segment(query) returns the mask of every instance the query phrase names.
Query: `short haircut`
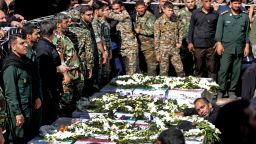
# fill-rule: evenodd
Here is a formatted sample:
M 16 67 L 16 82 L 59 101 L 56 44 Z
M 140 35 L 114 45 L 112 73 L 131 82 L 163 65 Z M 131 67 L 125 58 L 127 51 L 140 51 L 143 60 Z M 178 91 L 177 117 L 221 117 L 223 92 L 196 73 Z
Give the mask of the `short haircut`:
M 56 23 L 61 23 L 62 21 L 70 18 L 67 14 L 61 13 L 57 13 L 54 17 L 55 24 Z
M 115 0 L 112 4 L 113 5 L 117 4 L 121 6 L 123 6 L 123 2 L 119 0 Z
M 99 9 L 103 9 L 103 10 L 110 7 L 108 4 L 103 3 L 103 6 Z
M 54 22 L 50 20 L 46 20 L 46 21 L 41 22 L 40 27 L 40 35 L 43 36 L 51 36 L 54 32 L 55 28 L 56 30 L 56 26 L 55 22 Z
M 162 131 L 158 137 L 157 140 L 161 142 L 163 144 L 185 144 L 185 141 L 184 136 L 180 129 L 179 129 L 174 126 L 172 126 L 166 130 Z
M 141 0 L 140 0 L 136 2 L 135 7 L 140 6 L 138 5 L 142 5 L 145 6 L 145 2 Z
M 242 0 L 230 0 L 231 4 L 233 2 L 241 2 L 242 4 Z
M 194 102 L 195 105 L 199 100 L 203 100 L 206 104 L 209 104 L 210 103 L 208 99 L 204 97 L 200 98 L 197 98 Z
M 22 33 L 25 38 L 27 36 L 25 35 L 32 34 L 36 28 L 37 30 L 38 28 L 35 24 L 31 23 L 27 23 L 23 25 L 22 29 Z
M 80 14 L 83 14 L 88 11 L 93 11 L 93 8 L 91 6 L 87 5 L 82 5 L 80 8 Z
M 95 1 L 97 2 L 94 2 L 92 6 L 93 10 L 100 9 L 105 5 L 100 1 Z
M 173 9 L 174 6 L 172 2 L 166 1 L 163 6 L 163 10 L 164 9 L 168 8 Z
M 10 36 L 8 44 L 9 49 L 11 50 L 11 46 L 15 43 L 16 43 L 17 39 L 19 38 L 24 39 L 23 35 L 19 34 L 14 34 Z

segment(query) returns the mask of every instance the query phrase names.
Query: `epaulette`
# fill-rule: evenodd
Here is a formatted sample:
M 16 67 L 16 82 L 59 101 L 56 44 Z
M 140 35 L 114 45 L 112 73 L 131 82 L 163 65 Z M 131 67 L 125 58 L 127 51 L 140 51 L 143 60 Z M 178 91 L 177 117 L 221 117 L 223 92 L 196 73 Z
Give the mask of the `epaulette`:
M 242 10 L 244 11 L 240 11 L 243 12 L 241 13 L 248 14 L 248 11 Z
M 220 14 L 223 15 L 229 12 L 229 10 L 227 10 L 223 12 Z

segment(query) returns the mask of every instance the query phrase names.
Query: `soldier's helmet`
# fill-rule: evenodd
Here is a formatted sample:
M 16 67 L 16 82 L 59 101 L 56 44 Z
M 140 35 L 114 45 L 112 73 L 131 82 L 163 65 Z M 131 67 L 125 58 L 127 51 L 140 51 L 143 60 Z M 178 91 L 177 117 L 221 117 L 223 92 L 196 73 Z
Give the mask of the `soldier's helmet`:
M 68 11 L 67 15 L 71 18 L 72 21 L 77 22 L 79 21 L 80 17 L 80 12 L 78 10 L 74 9 L 73 9 L 69 11 Z

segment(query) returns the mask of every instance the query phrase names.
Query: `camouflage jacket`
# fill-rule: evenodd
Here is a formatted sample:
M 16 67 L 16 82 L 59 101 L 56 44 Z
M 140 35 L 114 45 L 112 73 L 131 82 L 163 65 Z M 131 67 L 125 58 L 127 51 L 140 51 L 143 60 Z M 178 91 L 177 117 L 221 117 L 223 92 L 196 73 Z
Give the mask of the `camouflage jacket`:
M 91 23 L 86 22 L 83 20 L 81 20 L 79 24 L 81 28 L 86 29 L 87 32 L 88 30 L 88 34 L 84 36 L 87 37 L 85 38 L 89 40 L 90 38 L 90 41 L 88 41 L 90 45 L 90 49 L 92 50 L 93 56 L 94 60 L 93 58 L 94 67 L 97 67 L 99 64 L 99 53 L 98 51 L 96 42 L 95 37 L 94 31 Z
M 94 30 L 95 39 L 96 43 L 103 41 L 102 40 L 101 25 L 101 24 L 98 18 L 94 18 L 92 22 L 93 32 Z
M 56 46 L 57 50 L 59 53 L 61 60 L 62 64 L 68 66 L 70 68 L 69 73 L 69 75 L 73 78 L 71 79 L 76 79 L 81 78 L 81 75 L 80 75 L 76 72 L 73 73 L 72 70 L 75 70 L 80 69 L 80 61 L 78 57 L 77 53 L 72 42 L 68 37 L 63 34 L 61 35 L 55 34 L 52 40 L 52 43 Z
M 0 127 L 3 127 L 4 125 L 4 123 L 7 117 L 6 110 L 6 101 L 5 101 L 2 88 L 0 86 Z
M 140 29 L 140 32 L 138 36 L 140 44 L 141 44 L 141 50 L 143 51 L 152 48 L 154 48 L 154 23 L 156 19 L 154 15 L 148 11 L 147 10 L 143 16 L 136 15 L 136 27 Z
M 77 25 L 70 25 L 68 28 L 70 32 L 74 33 L 76 35 L 78 43 L 78 49 L 77 53 L 80 59 L 81 64 L 81 68 L 83 71 L 88 70 L 92 70 L 94 66 L 94 57 L 92 49 L 92 40 L 90 36 L 90 31 L 86 29 L 84 29 Z
M 172 22 L 166 15 L 162 15 L 161 17 L 157 19 L 154 25 L 154 38 L 155 48 L 156 54 L 159 54 L 161 49 L 164 48 L 164 49 L 171 48 L 175 48 L 177 43 L 182 43 L 183 33 L 183 31 L 179 20 L 176 21 L 178 22 Z
M 181 23 L 181 26 L 183 27 L 183 31 L 184 37 L 182 38 L 187 40 L 188 41 L 187 39 L 188 35 L 190 21 L 192 13 L 192 12 L 188 10 L 189 9 L 185 7 L 185 8 L 180 9 L 176 14 L 178 17 Z
M 103 42 L 104 46 L 109 54 L 110 50 L 111 52 L 112 42 L 111 44 L 110 30 L 110 26 L 106 20 L 102 19 L 99 20 L 101 24 L 101 33 L 103 37 Z
M 132 22 L 130 16 L 126 10 L 124 10 L 120 13 L 115 13 L 111 11 L 110 10 L 109 17 L 110 18 L 116 20 L 119 22 L 116 27 L 117 31 L 119 31 L 121 36 L 122 41 L 121 44 L 121 45 L 125 45 L 127 44 L 129 45 L 134 42 L 135 43 L 136 43 L 135 38 L 135 36 L 132 30 Z

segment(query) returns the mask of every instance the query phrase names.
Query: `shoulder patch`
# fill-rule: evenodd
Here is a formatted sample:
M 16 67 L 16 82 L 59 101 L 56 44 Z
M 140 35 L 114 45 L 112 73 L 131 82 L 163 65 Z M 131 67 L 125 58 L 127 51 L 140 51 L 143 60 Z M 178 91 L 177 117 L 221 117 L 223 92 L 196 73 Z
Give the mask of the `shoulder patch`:
M 242 10 L 241 13 L 249 15 L 248 14 L 248 12 L 244 10 Z
M 227 10 L 223 12 L 222 11 L 221 15 L 227 14 L 229 11 L 230 10 Z

